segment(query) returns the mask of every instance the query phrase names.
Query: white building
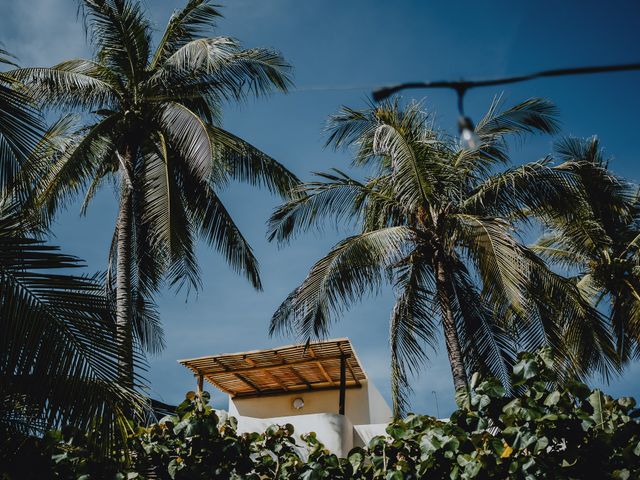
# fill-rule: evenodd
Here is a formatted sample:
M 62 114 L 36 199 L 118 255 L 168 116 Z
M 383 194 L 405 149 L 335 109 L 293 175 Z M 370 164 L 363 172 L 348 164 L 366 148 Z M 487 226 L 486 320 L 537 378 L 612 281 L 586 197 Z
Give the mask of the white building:
M 270 349 L 217 355 L 179 361 L 195 373 L 200 391 L 205 379 L 229 396 L 229 413 L 237 418 L 239 432 L 262 432 L 270 425 L 291 423 L 294 427 L 296 436 L 314 431 L 326 448 L 340 456 L 345 456 L 352 447 L 366 444 L 372 436 L 384 434 L 386 426 L 392 417 L 392 412 L 380 393 L 368 379 L 348 339 L 342 338 L 305 345 L 293 345 Z

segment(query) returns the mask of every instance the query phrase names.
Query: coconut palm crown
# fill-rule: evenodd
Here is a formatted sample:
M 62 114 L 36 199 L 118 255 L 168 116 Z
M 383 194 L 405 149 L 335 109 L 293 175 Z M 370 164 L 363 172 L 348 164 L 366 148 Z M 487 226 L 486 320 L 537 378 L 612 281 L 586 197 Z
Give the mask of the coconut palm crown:
M 585 297 L 608 315 L 617 353 L 621 361 L 626 362 L 638 358 L 640 351 L 640 209 L 638 186 L 615 175 L 609 169 L 610 158 L 606 155 L 596 137 L 587 139 L 565 138 L 555 144 L 556 156 L 568 165 L 585 186 L 582 201 L 564 215 L 540 216 L 547 230 L 532 249 L 540 255 L 567 271 Z
M 277 208 L 270 221 L 270 238 L 283 242 L 327 219 L 355 222 L 360 232 L 341 241 L 312 267 L 304 282 L 295 289 L 272 316 L 271 333 L 291 330 L 306 339 L 327 335 L 332 322 L 365 293 L 378 292 L 387 281 L 394 289 L 396 301 L 390 319 L 392 390 L 395 415 L 401 415 L 408 407 L 409 374 L 417 372 L 430 346 L 435 348 L 442 330 L 457 394 L 465 394 L 470 370 L 486 371 L 505 380 L 516 351 L 550 344 L 562 365 L 580 375 L 595 367 L 605 372 L 617 367 L 605 319 L 581 297 L 574 284 L 551 272 L 519 239 L 515 225 L 529 220 L 533 212 L 556 212 L 570 204 L 581 188 L 580 179 L 564 166 L 553 166 L 548 159 L 510 167 L 506 138 L 536 132 L 556 132 L 555 107 L 543 99 L 532 99 L 502 111 L 498 100 L 476 127 L 478 146 L 464 149 L 457 140 L 436 130 L 431 117 L 415 102 L 402 109 L 396 98 L 361 111 L 345 108 L 330 119 L 328 145 L 353 149 L 353 168 L 367 168 L 372 174 L 362 182 L 339 170 L 317 174 L 320 180 L 302 185 L 300 196 Z
M 80 5 L 96 52 L 92 59 L 69 60 L 49 68 L 26 68 L 13 71 L 11 76 L 27 84 L 29 95 L 48 108 L 82 113 L 82 125 L 64 154 L 52 160 L 32 162 L 23 169 L 20 180 L 33 186 L 32 204 L 50 218 L 63 206 L 84 192 L 83 213 L 102 184 L 115 183 L 119 197 L 119 207 L 110 255 L 109 286 L 113 288 L 117 310 L 117 334 L 121 350 L 121 377 L 131 384 L 134 341 L 148 350 L 162 348 L 162 337 L 151 297 L 165 278 L 173 285 L 199 286 L 199 273 L 194 250 L 198 235 L 222 253 L 232 268 L 245 275 L 255 288 L 261 289 L 258 265 L 251 249 L 217 194 L 231 179 L 265 187 L 286 198 L 298 179 L 278 162 L 220 127 L 222 104 L 289 88 L 289 66 L 277 52 L 263 48 L 243 49 L 234 38 L 206 36 L 221 13 L 209 0 L 191 0 L 172 16 L 154 48 L 151 26 L 140 3 L 134 0 L 85 0 Z

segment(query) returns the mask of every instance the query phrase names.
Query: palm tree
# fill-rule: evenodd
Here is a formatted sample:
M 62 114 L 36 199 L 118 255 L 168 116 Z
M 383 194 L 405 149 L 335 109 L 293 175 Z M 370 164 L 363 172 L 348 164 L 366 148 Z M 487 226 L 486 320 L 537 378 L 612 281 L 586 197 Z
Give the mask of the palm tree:
M 20 204 L 26 194 L 25 190 L 6 188 L 13 185 L 18 168 L 32 160 L 59 155 L 67 140 L 64 135 L 69 119 L 64 119 L 45 131 L 43 120 L 33 101 L 27 96 L 23 85 L 6 73 L 0 73 L 0 436 L 1 461 L 8 461 L 21 447 L 20 436 L 40 433 L 53 426 L 63 424 L 86 428 L 91 424 L 107 445 L 113 444 L 115 435 L 122 434 L 127 422 L 123 411 L 136 412 L 143 408 L 140 396 L 117 384 L 117 347 L 113 336 L 115 324 L 102 282 L 96 277 L 69 275 L 67 270 L 83 266 L 79 258 L 59 253 L 58 248 L 46 244 L 40 239 L 45 232 L 32 216 L 25 216 Z M 10 55 L 0 49 L 0 63 L 15 66 Z
M 5 460 L 20 446 L 16 439 L 21 435 L 40 433 L 53 426 L 64 424 L 91 430 L 103 439 L 105 447 L 113 444 L 117 436 L 125 433 L 127 426 L 125 412 L 135 412 L 144 406 L 138 395 L 117 383 L 118 365 L 118 347 L 114 338 L 115 324 L 101 278 L 67 274 L 69 269 L 82 267 L 83 263 L 75 257 L 61 253 L 58 248 L 44 243 L 33 234 L 40 228 L 24 216 L 16 203 L 0 202 L 0 431 L 2 456 Z
M 154 50 L 151 27 L 140 4 L 134 0 L 85 0 L 82 5 L 96 52 L 93 59 L 70 60 L 49 68 L 26 68 L 13 71 L 12 76 L 28 85 L 28 93 L 45 106 L 80 111 L 89 119 L 76 134 L 76 141 L 56 161 L 33 162 L 25 167 L 23 176 L 34 187 L 33 205 L 43 209 L 49 217 L 84 190 L 83 212 L 100 186 L 109 181 L 116 182 L 119 193 L 119 211 L 110 254 L 109 286 L 113 286 L 117 308 L 117 339 L 120 346 L 120 376 L 131 384 L 133 337 L 147 350 L 161 347 L 152 295 L 167 277 L 171 285 L 199 287 L 199 272 L 193 248 L 198 234 L 223 254 L 233 269 L 244 274 L 255 288 L 261 289 L 258 265 L 251 249 L 218 196 L 218 190 L 232 179 L 263 186 L 287 199 L 298 179 L 278 162 L 220 127 L 222 103 L 266 94 L 274 90 L 287 91 L 289 66 L 278 53 L 267 49 L 244 49 L 232 38 L 203 36 L 221 15 L 209 0 L 189 0 L 184 8 L 174 13 Z
M 480 143 L 475 149 L 462 148 L 457 141 L 436 130 L 430 117 L 414 102 L 402 110 L 396 100 L 360 111 L 345 108 L 330 120 L 328 146 L 354 148 L 353 167 L 366 167 L 373 174 L 362 182 L 339 170 L 318 174 L 320 181 L 303 184 L 298 199 L 292 199 L 276 210 L 270 221 L 270 238 L 282 242 L 328 218 L 357 223 L 360 232 L 343 240 L 313 266 L 303 283 L 291 293 L 272 317 L 271 333 L 288 329 L 307 339 L 326 335 L 333 320 L 367 292 L 377 292 L 388 280 L 395 291 L 396 301 L 390 320 L 392 387 L 395 415 L 401 415 L 407 407 L 408 373 L 415 373 L 429 346 L 436 347 L 438 329 L 442 329 L 456 393 L 465 394 L 469 372 L 479 368 L 505 380 L 516 351 L 552 344 L 559 360 L 574 372 L 584 373 L 594 366 L 606 370 L 613 366 L 609 334 L 599 313 L 584 301 L 573 284 L 554 274 L 520 241 L 514 227 L 534 213 L 552 213 L 575 197 L 580 184 L 570 170 L 553 167 L 547 159 L 510 168 L 506 140 L 509 135 L 556 131 L 555 108 L 545 100 L 532 99 L 502 111 L 497 100 L 475 129 Z
M 564 138 L 556 144 L 557 155 L 581 180 L 584 186 L 582 200 L 577 207 L 557 216 L 540 216 L 547 230 L 532 249 L 565 270 L 576 283 L 581 293 L 598 308 L 607 312 L 618 355 L 625 362 L 638 357 L 640 349 L 640 207 L 637 186 L 613 174 L 608 168 L 609 160 L 604 153 L 597 138 L 584 139 Z

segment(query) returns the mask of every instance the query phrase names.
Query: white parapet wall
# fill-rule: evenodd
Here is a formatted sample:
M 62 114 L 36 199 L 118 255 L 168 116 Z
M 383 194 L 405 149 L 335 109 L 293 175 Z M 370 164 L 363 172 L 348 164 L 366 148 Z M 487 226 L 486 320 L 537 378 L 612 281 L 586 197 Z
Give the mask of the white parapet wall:
M 345 456 L 353 446 L 363 446 L 374 436 L 384 434 L 386 425 L 392 419 L 392 412 L 382 396 L 373 384 L 363 380 L 361 388 L 351 388 L 346 390 L 345 407 L 345 416 L 338 414 L 339 390 L 306 391 L 279 395 L 239 398 L 229 397 L 229 414 L 237 418 L 239 432 L 261 432 L 273 424 L 283 425 L 288 423 L 293 424 L 296 438 L 305 433 L 314 432 L 326 448 L 337 455 Z M 302 408 L 296 409 L 293 402 L 301 398 L 304 404 Z
M 292 424 L 294 428 L 294 437 L 298 445 L 305 445 L 300 439 L 302 434 L 315 432 L 317 437 L 330 452 L 342 457 L 346 456 L 354 445 L 354 428 L 349 419 L 342 415 L 327 413 L 320 413 L 316 414 L 299 415 L 271 418 L 267 419 L 241 416 L 237 416 L 238 424 L 238 433 L 255 432 L 263 432 L 270 426 L 275 424 L 280 425 Z

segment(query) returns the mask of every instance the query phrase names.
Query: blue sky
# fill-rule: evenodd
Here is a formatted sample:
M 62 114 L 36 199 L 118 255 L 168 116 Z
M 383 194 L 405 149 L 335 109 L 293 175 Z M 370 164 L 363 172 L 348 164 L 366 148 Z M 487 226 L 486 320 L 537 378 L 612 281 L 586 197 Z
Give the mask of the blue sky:
M 234 0 L 225 3 L 218 33 L 239 38 L 247 46 L 269 46 L 281 51 L 294 67 L 296 89 L 292 93 L 226 107 L 224 126 L 273 156 L 301 177 L 309 180 L 310 172 L 346 166 L 347 154 L 323 149 L 323 127 L 327 117 L 341 106 L 363 107 L 373 86 L 413 80 L 471 79 L 520 74 L 542 69 L 639 61 L 640 3 L 622 1 L 451 2 L 445 1 Z M 278 201 L 267 193 L 236 184 L 222 194 L 225 202 L 256 251 L 263 272 L 264 292 L 254 292 L 244 280 L 230 271 L 216 253 L 202 246 L 198 252 L 203 274 L 203 290 L 187 299 L 184 293 L 163 292 L 158 299 L 168 347 L 158 356 L 150 359 L 149 381 L 154 396 L 172 404 L 180 401 L 194 385 L 193 378 L 175 359 L 275 346 L 292 342 L 290 338 L 267 338 L 269 317 L 288 292 L 302 280 L 310 266 L 349 229 L 331 229 L 303 236 L 282 250 L 265 240 L 265 221 Z M 495 95 L 503 93 L 507 104 L 542 95 L 554 101 L 560 109 L 563 133 L 578 136 L 598 135 L 612 159 L 611 169 L 635 181 L 640 181 L 638 158 L 640 95 L 640 72 L 553 79 L 469 92 L 465 105 L 468 115 L 479 118 Z M 61 60 L 90 55 L 81 25 L 77 21 L 75 0 L 0 0 L 0 40 L 27 65 L 51 65 Z M 389 291 L 350 310 L 333 328 L 332 337 L 350 336 L 369 375 L 388 399 L 388 320 L 393 298 Z M 115 218 L 116 197 L 108 188 L 99 195 L 85 218 L 80 218 L 78 204 L 61 215 L 54 229 L 56 243 L 87 261 L 90 271 L 104 269 Z M 451 372 L 442 346 L 414 381 L 413 410 L 435 415 L 434 391 L 438 396 L 441 415 L 453 409 Z M 446 91 L 404 91 L 404 97 L 423 99 L 427 109 L 434 111 L 440 126 L 454 131 L 456 116 L 454 95 Z M 532 161 L 550 152 L 553 138 L 536 136 L 513 150 L 514 162 Z M 163 27 L 171 12 L 183 4 L 181 0 L 144 0 L 144 4 L 158 30 Z M 606 388 L 614 395 L 640 395 L 638 363 Z M 225 396 L 211 388 L 216 407 L 226 407 Z

